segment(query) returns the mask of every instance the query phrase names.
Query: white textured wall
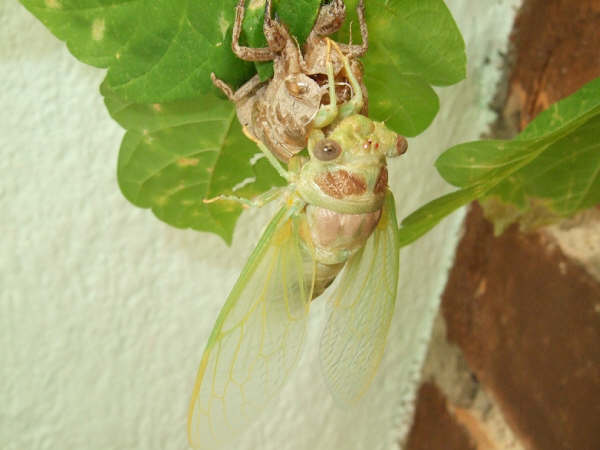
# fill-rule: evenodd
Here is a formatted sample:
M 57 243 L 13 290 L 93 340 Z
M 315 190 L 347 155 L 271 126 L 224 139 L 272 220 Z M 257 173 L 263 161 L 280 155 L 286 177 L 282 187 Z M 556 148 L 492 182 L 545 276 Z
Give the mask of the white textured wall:
M 109 117 L 97 89 L 104 72 L 79 64 L 52 35 L 14 0 L 0 1 L 0 448 L 8 450 L 55 449 L 186 449 L 185 421 L 189 398 L 203 347 L 218 312 L 271 211 L 245 212 L 229 249 L 214 235 L 173 229 L 157 220 L 150 212 L 133 207 L 119 194 L 115 174 L 117 152 L 123 132 Z M 408 427 L 415 381 L 457 239 L 461 213 L 457 213 L 401 255 L 400 294 L 408 299 L 409 308 L 396 310 L 385 359 L 367 398 L 355 410 L 343 411 L 333 405 L 319 374 L 317 343 L 323 319 L 323 302 L 316 302 L 311 312 L 310 335 L 301 364 L 277 403 L 271 406 L 235 447 L 242 449 L 393 449 Z M 410 142 L 409 153 L 390 170 L 400 217 L 447 189 L 431 165 L 438 154 L 452 144 L 476 138 L 494 116 L 486 109 L 499 74 L 498 51 L 504 49 L 517 0 L 451 0 L 447 2 L 468 42 L 469 80 L 441 92 L 442 109 L 433 126 L 422 136 Z

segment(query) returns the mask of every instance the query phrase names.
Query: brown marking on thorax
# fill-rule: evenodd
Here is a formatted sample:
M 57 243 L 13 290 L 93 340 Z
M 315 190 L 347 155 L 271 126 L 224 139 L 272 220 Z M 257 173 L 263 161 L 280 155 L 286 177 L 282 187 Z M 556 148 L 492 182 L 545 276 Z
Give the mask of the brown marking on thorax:
M 344 170 L 339 170 L 335 172 L 328 172 L 315 178 L 315 183 L 319 186 L 322 191 L 331 197 L 340 199 L 350 195 L 359 195 L 365 193 L 367 186 L 365 180 L 360 176 L 351 174 Z
M 388 172 L 386 167 L 385 166 L 381 168 L 378 178 L 374 187 L 374 193 L 378 194 L 381 193 L 385 192 L 386 189 L 388 185 Z

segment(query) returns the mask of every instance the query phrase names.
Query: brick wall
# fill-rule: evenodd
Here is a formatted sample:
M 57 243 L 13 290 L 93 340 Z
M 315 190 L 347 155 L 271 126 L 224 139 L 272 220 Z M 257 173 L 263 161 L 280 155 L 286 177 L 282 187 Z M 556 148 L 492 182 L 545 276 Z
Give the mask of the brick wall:
M 558 224 L 525 234 L 513 226 L 500 236 L 494 236 L 491 224 L 485 218 L 476 202 L 470 208 L 446 288 L 423 372 L 423 383 L 419 392 L 413 427 L 404 447 L 411 450 L 495 449 L 584 450 L 600 449 L 600 208 L 596 207 Z M 513 49 L 507 57 L 507 76 L 499 91 L 498 110 L 500 118 L 492 137 L 505 138 L 515 134 L 544 109 L 600 75 L 600 0 L 527 0 L 524 4 L 516 21 L 512 37 Z

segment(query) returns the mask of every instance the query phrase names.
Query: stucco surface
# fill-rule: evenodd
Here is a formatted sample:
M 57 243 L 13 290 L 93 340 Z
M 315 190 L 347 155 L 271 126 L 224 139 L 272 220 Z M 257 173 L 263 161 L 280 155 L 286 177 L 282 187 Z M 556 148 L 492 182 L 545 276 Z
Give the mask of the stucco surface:
M 119 193 L 115 172 L 117 153 L 123 132 L 108 116 L 97 88 L 105 73 L 77 62 L 60 42 L 14 0 L 1 0 L 0 15 L 0 281 L 0 448 L 8 450 L 39 449 L 187 449 L 185 426 L 188 403 L 202 350 L 221 306 L 273 209 L 246 212 L 241 218 L 230 249 L 215 235 L 169 228 L 147 211 L 132 206 Z M 325 314 L 324 302 L 314 302 L 304 356 L 278 401 L 268 407 L 234 447 L 241 449 L 395 449 L 409 425 L 417 377 L 458 236 L 462 212 L 450 217 L 423 239 L 402 251 L 399 296 L 384 361 L 367 396 L 357 407 L 346 411 L 334 406 L 320 375 L 317 346 Z M 390 167 L 390 185 L 396 194 L 398 214 L 401 218 L 428 200 L 449 190 L 431 165 L 439 153 L 452 144 L 477 138 L 494 116 L 487 107 L 500 73 L 501 59 L 518 0 L 448 0 L 448 4 L 466 39 L 469 59 L 469 80 L 440 92 L 442 110 L 428 131 L 410 142 L 409 153 Z

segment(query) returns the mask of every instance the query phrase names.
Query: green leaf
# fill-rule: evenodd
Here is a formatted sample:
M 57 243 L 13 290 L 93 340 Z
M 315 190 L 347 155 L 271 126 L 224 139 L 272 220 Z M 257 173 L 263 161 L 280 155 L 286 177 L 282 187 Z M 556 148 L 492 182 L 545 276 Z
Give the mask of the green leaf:
M 487 140 L 466 143 L 457 145 L 447 150 L 439 156 L 435 164 L 441 176 L 449 183 L 459 187 L 466 187 L 491 177 L 504 176 L 507 168 L 531 159 L 533 153 L 539 150 L 538 141 L 513 141 Z
M 496 234 L 500 233 L 513 222 L 519 221 L 522 228 L 527 229 L 553 222 L 600 203 L 600 128 L 600 77 L 584 86 L 574 94 L 554 104 L 535 118 L 514 142 L 531 142 L 542 150 L 534 161 L 513 174 L 489 192 L 489 198 L 482 202 L 486 216 L 494 223 Z
M 596 115 L 600 106 L 600 77 L 586 84 L 573 94 L 560 101 L 553 104 L 547 109 L 539 114 L 517 137 L 517 139 L 525 140 L 549 135 L 562 130 L 562 134 L 568 133 L 572 129 Z
M 139 11 L 146 2 L 142 0 L 86 0 L 21 0 L 22 4 L 48 28 L 58 39 L 65 41 L 72 54 L 83 62 L 98 67 L 106 68 L 114 61 L 115 56 L 134 34 L 139 24 Z
M 384 121 L 388 127 L 405 136 L 416 136 L 427 128 L 439 110 L 439 100 L 436 94 L 429 84 L 421 77 L 413 75 L 406 75 L 400 74 L 395 66 L 391 65 L 373 63 L 365 67 L 365 81 L 368 87 L 369 97 L 369 115 L 380 121 Z M 371 49 L 375 51 L 381 46 L 372 44 Z
M 107 80 L 109 85 L 119 96 L 139 103 L 162 102 L 196 97 L 214 90 L 209 73 L 213 72 L 234 87 L 239 86 L 253 75 L 253 65 L 237 58 L 231 51 L 231 32 L 234 15 L 234 1 L 153 0 L 146 3 L 144 8 L 138 11 L 141 23 L 144 23 L 120 50 L 119 55 L 110 66 Z
M 85 63 L 109 68 L 107 83 L 121 98 L 138 103 L 168 102 L 217 92 L 210 81 L 210 73 L 214 72 L 235 89 L 253 76 L 257 69 L 263 80 L 272 74 L 272 65 L 268 63 L 253 64 L 239 60 L 231 51 L 231 34 L 237 0 L 21 0 L 23 4 L 60 39 L 66 41 L 71 52 Z M 466 63 L 463 40 L 443 0 L 366 0 L 371 47 L 365 59 L 365 81 L 369 89 L 371 115 L 407 137 L 417 135 L 430 124 L 439 108 L 437 96 L 430 85 L 447 85 L 460 81 L 464 76 Z M 279 0 L 275 5 L 277 14 L 301 43 L 307 38 L 317 16 L 320 0 Z M 266 45 L 262 30 L 264 0 L 247 0 L 247 10 L 243 34 L 248 45 L 258 47 Z M 349 0 L 347 25 L 338 38 L 346 42 L 348 35 L 348 23 L 353 20 L 355 40 L 359 38 L 355 8 L 357 0 Z
M 231 194 L 250 198 L 274 186 L 283 186 L 284 182 L 264 158 L 252 164 L 251 160 L 259 151 L 255 144 L 246 138 L 236 117 L 233 104 L 209 94 L 194 100 L 184 100 L 161 104 L 138 104 L 127 102 L 115 94 L 105 83 L 101 88 L 108 109 L 115 120 L 128 130 L 121 145 L 117 173 L 119 184 L 125 197 L 134 204 L 143 208 L 151 208 L 158 218 L 173 226 L 213 232 L 221 236 L 227 243 L 231 242 L 233 230 L 242 208 L 237 204 L 229 201 L 222 201 L 206 204 L 202 200 L 222 194 Z
M 466 57 L 464 40 L 448 8 L 442 0 L 369 0 L 367 8 L 367 16 L 369 25 L 370 39 L 388 50 L 389 54 L 376 52 L 367 54 L 364 64 L 370 63 L 369 59 L 376 60 L 392 55 L 393 59 L 390 63 L 396 66 L 403 75 L 418 75 L 432 85 L 445 86 L 457 83 L 466 77 Z
M 412 213 L 403 220 L 399 232 L 399 239 L 401 248 L 413 242 L 428 232 L 444 218 L 462 206 L 466 205 L 480 196 L 486 189 L 482 186 L 478 185 L 452 192 L 436 199 L 428 203 Z
M 443 178 L 462 189 L 432 201 L 404 220 L 400 233 L 403 243 L 409 243 L 430 229 L 454 209 L 476 198 L 482 199 L 486 216 L 494 222 L 496 232 L 500 232 L 517 219 L 528 227 L 549 223 L 600 203 L 600 106 L 600 78 L 587 85 L 571 96 L 555 104 L 535 119 L 520 136 L 511 141 L 477 141 L 458 145 L 449 149 L 438 158 L 436 166 Z
M 502 201 L 515 204 L 524 212 L 530 207 L 533 200 L 545 200 L 544 205 L 557 217 L 569 216 L 579 210 L 588 208 L 600 202 L 600 109 L 598 115 L 547 147 L 534 161 L 521 169 L 491 192 L 490 195 L 498 196 Z
M 125 99 L 139 103 L 163 102 L 198 97 L 214 91 L 209 73 L 215 72 L 217 76 L 236 88 L 252 77 L 256 71 L 253 64 L 238 59 L 231 50 L 231 35 L 237 0 L 21 0 L 25 7 L 37 17 L 60 39 L 66 41 L 71 52 L 85 63 L 109 69 L 107 83 L 116 94 Z M 276 10 L 281 18 L 301 40 L 305 39 L 313 24 L 319 7 L 319 0 L 281 0 Z
M 535 158 L 537 154 L 535 151 L 528 151 L 524 157 L 511 159 L 510 163 L 499 164 L 493 158 L 487 162 L 484 155 L 476 164 L 476 171 L 480 171 L 482 167 L 487 167 L 490 176 L 482 176 L 469 183 L 465 183 L 463 189 L 450 193 L 433 200 L 409 215 L 402 222 L 402 227 L 399 231 L 401 246 L 407 245 L 420 237 L 430 230 L 444 218 L 459 208 L 485 195 Z M 459 154 L 460 160 L 465 159 Z M 467 146 L 467 150 L 472 150 Z
M 239 60 L 231 51 L 231 31 L 236 0 L 21 0 L 23 4 L 59 38 L 66 41 L 71 52 L 84 62 L 109 69 L 107 81 L 112 90 L 122 98 L 139 103 L 163 102 L 179 99 L 197 97 L 215 91 L 209 76 L 212 71 L 234 87 L 239 86 L 254 74 L 253 64 Z
M 292 1 L 278 0 L 274 0 L 273 7 L 273 16 L 276 14 L 280 21 L 286 25 L 291 35 L 295 36 L 299 44 L 302 45 L 310 33 L 314 24 L 320 8 L 321 0 L 298 0 Z M 263 32 L 265 0 L 253 0 L 248 4 L 244 18 L 243 29 L 248 46 L 255 48 L 265 47 L 267 43 Z M 273 64 L 270 62 L 257 62 L 255 65 L 261 80 L 265 80 L 273 76 Z
M 365 81 L 369 94 L 369 115 L 378 120 L 385 120 L 387 125 L 405 136 L 415 136 L 427 128 L 439 110 L 439 100 L 430 85 L 445 86 L 459 82 L 466 77 L 466 58 L 464 41 L 448 9 L 442 0 L 367 0 L 365 5 L 369 36 L 369 50 L 363 59 L 365 70 Z M 360 39 L 358 16 L 355 11 L 358 0 L 347 0 L 347 16 L 345 27 L 338 33 L 337 40 L 347 42 L 349 38 L 349 25 L 352 21 L 352 38 L 357 43 Z

